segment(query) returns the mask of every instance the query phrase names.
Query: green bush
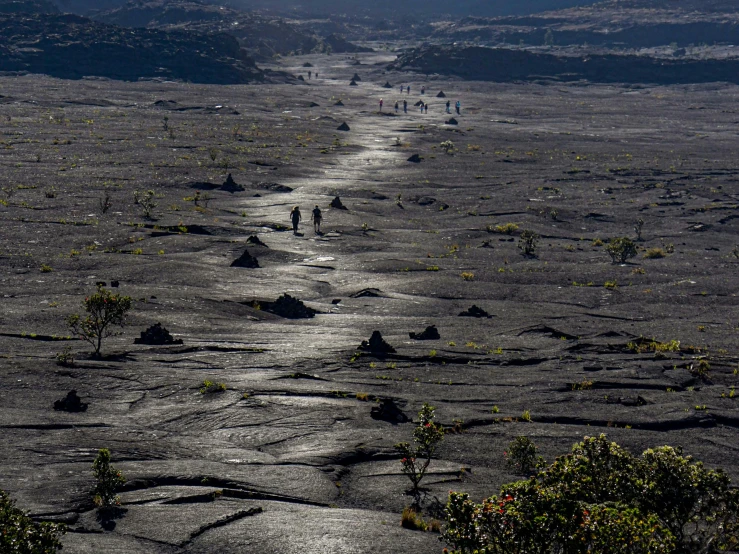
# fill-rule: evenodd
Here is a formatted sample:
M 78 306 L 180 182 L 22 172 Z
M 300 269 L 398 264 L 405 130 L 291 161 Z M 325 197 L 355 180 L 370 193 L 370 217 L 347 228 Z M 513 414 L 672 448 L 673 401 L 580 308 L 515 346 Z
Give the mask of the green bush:
M 509 444 L 508 449 L 504 453 L 508 467 L 520 474 L 527 475 L 531 473 L 537 468 L 542 467 L 545 463 L 543 457 L 537 455 L 537 448 L 530 438 L 523 436 L 518 436 Z
M 538 241 L 540 235 L 530 230 L 523 230 L 521 234 L 519 239 L 518 248 L 522 250 L 523 254 L 527 256 L 534 256 Z
M 446 510 L 446 525 L 442 537 L 452 548 L 454 554 L 517 554 L 522 553 L 553 554 L 678 554 L 713 553 L 735 550 L 739 545 L 739 490 L 731 487 L 729 478 L 720 470 L 710 470 L 675 448 L 666 446 L 646 451 L 636 457 L 601 435 L 587 438 L 574 446 L 570 454 L 561 457 L 530 480 L 503 485 L 499 495 L 486 499 L 481 505 L 471 502 L 467 494 L 451 493 Z
M 94 349 L 94 355 L 98 357 L 101 355 L 102 340 L 115 334 L 109 327 L 114 326 L 124 326 L 127 312 L 132 308 L 132 301 L 130 297 L 117 294 L 99 286 L 97 292 L 83 300 L 83 306 L 88 315 L 83 320 L 79 314 L 72 314 L 67 319 L 67 323 L 73 333 L 92 345 Z
M 113 508 L 120 505 L 120 499 L 116 493 L 119 487 L 125 484 L 126 480 L 121 471 L 115 468 L 110 465 L 111 455 L 109 449 L 101 449 L 93 463 L 93 474 L 96 480 L 96 484 L 92 492 L 94 502 L 97 507 L 104 509 Z
M 0 551 L 4 554 L 53 554 L 62 548 L 60 538 L 66 531 L 65 526 L 60 524 L 46 523 L 36 523 L 22 511 L 15 507 L 15 503 L 4 490 L 0 490 Z
M 420 503 L 420 484 L 426 473 L 433 455 L 444 436 L 444 431 L 442 427 L 434 422 L 435 415 L 433 407 L 425 403 L 419 413 L 419 422 L 414 432 L 413 440 L 415 444 L 399 443 L 395 445 L 396 450 L 403 456 L 401 460 L 403 474 L 407 476 L 412 483 L 411 493 L 414 497 L 416 506 Z
M 637 254 L 636 244 L 630 239 L 626 237 L 613 238 L 606 247 L 606 250 L 612 258 L 613 263 L 624 263 L 629 259 L 635 257 Z

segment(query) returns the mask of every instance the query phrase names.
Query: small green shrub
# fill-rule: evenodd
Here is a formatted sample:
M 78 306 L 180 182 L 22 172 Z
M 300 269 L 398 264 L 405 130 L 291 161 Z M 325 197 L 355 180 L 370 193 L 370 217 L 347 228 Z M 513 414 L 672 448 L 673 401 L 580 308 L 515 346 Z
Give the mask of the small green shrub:
M 143 210 L 143 214 L 146 218 L 150 218 L 153 210 L 159 204 L 154 200 L 155 196 L 155 192 L 152 190 L 148 190 L 143 192 L 134 191 L 134 203 L 140 206 Z
M 84 299 L 83 306 L 88 315 L 83 319 L 79 314 L 72 314 L 67 319 L 67 324 L 75 335 L 93 346 L 95 356 L 100 357 L 103 340 L 116 334 L 111 330 L 111 326 L 123 326 L 128 312 L 132 306 L 132 298 L 114 293 L 99 286 L 97 292 Z
M 401 516 L 401 527 L 412 530 L 427 531 L 428 526 L 419 513 L 412 507 L 405 507 Z
M 522 231 L 519 239 L 518 248 L 522 251 L 524 255 L 529 256 L 534 256 L 539 239 L 539 235 L 532 231 L 528 230 Z
M 510 235 L 519 229 L 518 225 L 514 223 L 507 223 L 494 226 L 491 225 L 487 227 L 487 231 L 497 233 Z
M 636 246 L 631 239 L 624 237 L 610 239 L 610 243 L 606 246 L 606 250 L 612 258 L 612 263 L 625 263 L 627 260 L 636 256 L 637 252 Z
M 120 499 L 116 493 L 118 488 L 125 484 L 126 480 L 121 471 L 115 468 L 110 465 L 111 455 L 109 449 L 101 449 L 93 463 L 93 474 L 96 480 L 96 484 L 92 492 L 94 504 L 100 508 L 105 509 L 113 508 L 120 505 Z
M 654 248 L 650 248 L 644 253 L 643 258 L 648 259 L 655 259 L 664 258 L 666 255 L 665 251 L 661 248 L 657 247 L 652 247 Z
M 70 367 L 74 366 L 75 358 L 70 346 L 66 346 L 62 351 L 57 353 L 55 358 L 58 365 L 66 367 Z
M 49 273 L 53 271 L 53 268 L 50 266 L 46 264 L 42 264 L 40 268 L 40 271 L 43 273 Z
M 207 394 L 224 392 L 228 389 L 224 383 L 216 383 L 209 380 L 204 380 L 199 391 L 202 394 Z
M 504 454 L 507 466 L 520 474 L 524 475 L 528 475 L 536 469 L 545 465 L 543 457 L 537 455 L 537 448 L 530 438 L 523 436 L 518 436 L 508 445 L 508 449 Z
M 0 552 L 7 554 L 53 554 L 59 551 L 62 547 L 60 539 L 66 532 L 65 526 L 60 524 L 46 523 L 36 523 L 23 511 L 15 507 L 15 503 L 5 491 L 0 490 Z

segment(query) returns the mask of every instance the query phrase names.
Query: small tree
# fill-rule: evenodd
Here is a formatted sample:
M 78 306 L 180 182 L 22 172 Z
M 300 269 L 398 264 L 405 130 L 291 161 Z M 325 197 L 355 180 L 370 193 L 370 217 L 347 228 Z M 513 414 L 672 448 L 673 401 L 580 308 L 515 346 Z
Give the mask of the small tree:
M 78 314 L 72 314 L 67 318 L 67 322 L 72 332 L 93 346 L 95 356 L 100 358 L 103 339 L 116 335 L 110 327 L 115 326 L 124 326 L 127 313 L 132 308 L 132 298 L 116 294 L 100 286 L 95 294 L 88 296 L 82 303 L 87 315 L 84 319 Z
M 634 225 L 634 229 L 637 237 L 638 242 L 642 240 L 642 229 L 645 222 L 642 218 L 638 218 Z
M 523 436 L 518 436 L 508 445 L 508 450 L 504 453 L 508 467 L 520 474 L 527 475 L 531 473 L 537 468 L 541 467 L 545 464 L 544 457 L 537 455 L 537 448 L 530 438 Z
M 62 548 L 59 538 L 67 532 L 63 524 L 43 523 L 36 523 L 21 510 L 15 507 L 15 503 L 4 490 L 0 490 L 0 552 L 11 554 L 53 554 Z
M 435 414 L 435 408 L 425 402 L 419 413 L 419 423 L 414 431 L 413 444 L 401 443 L 395 445 L 396 450 L 403 456 L 401 460 L 403 473 L 408 477 L 412 484 L 411 493 L 415 497 L 414 505 L 420 504 L 420 484 L 426 473 L 432 458 L 439 444 L 443 440 L 444 434 L 443 428 L 434 422 Z
M 523 254 L 527 256 L 534 256 L 539 237 L 538 234 L 530 230 L 523 230 L 521 234 L 519 239 L 518 248 L 522 250 Z
M 624 263 L 629 259 L 635 257 L 637 254 L 636 244 L 627 237 L 612 238 L 606 248 L 606 250 L 611 257 L 614 264 L 617 263 Z
M 155 196 L 155 192 L 152 190 L 148 190 L 143 192 L 134 191 L 134 203 L 140 205 L 146 218 L 150 218 L 152 213 L 153 209 L 157 207 L 158 203 L 154 200 Z
M 121 471 L 115 468 L 110 465 L 111 455 L 109 449 L 100 449 L 94 461 L 92 466 L 96 484 L 92 492 L 94 504 L 103 509 L 108 509 L 116 507 L 120 505 L 120 499 L 116 493 L 118 488 L 125 484 L 126 480 Z

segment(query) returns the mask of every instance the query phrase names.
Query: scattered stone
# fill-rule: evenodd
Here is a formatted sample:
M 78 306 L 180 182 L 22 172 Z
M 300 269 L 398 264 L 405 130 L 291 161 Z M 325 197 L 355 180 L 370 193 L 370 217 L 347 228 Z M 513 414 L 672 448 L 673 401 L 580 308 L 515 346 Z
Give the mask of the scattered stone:
M 344 122 L 336 129 L 339 131 L 350 131 L 350 129 L 349 125 L 345 122 Z
M 104 281 L 98 281 L 97 283 L 96 281 L 96 286 L 99 287 L 103 287 L 107 286 L 106 282 Z
M 339 100 L 333 105 L 336 106 L 340 106 L 340 107 L 344 106 L 344 103 L 340 100 Z
M 397 405 L 392 399 L 381 399 L 379 404 L 371 408 L 370 416 L 374 419 L 388 422 L 393 424 L 402 423 L 406 423 L 410 420 Z
M 414 154 L 410 157 L 409 157 L 407 161 L 410 162 L 415 163 L 419 163 L 422 161 L 422 157 L 418 154 Z
M 304 77 L 301 75 L 299 75 L 297 79 L 301 81 L 305 81 Z
M 314 107 L 319 107 L 320 105 L 320 104 L 313 102 L 312 101 L 309 105 L 309 107 L 313 108 Z
M 435 325 L 431 325 L 426 328 L 423 332 L 419 333 L 410 332 L 409 335 L 410 338 L 416 340 L 438 340 L 441 338 L 439 333 Z
M 396 353 L 396 349 L 386 342 L 379 331 L 373 331 L 369 341 L 363 341 L 359 347 L 360 350 L 378 354 Z
M 302 67 L 307 68 L 311 68 L 315 66 L 309 62 L 305 62 Z
M 225 182 L 221 185 L 220 189 L 224 191 L 233 193 L 238 192 L 242 192 L 246 189 L 241 185 L 237 184 L 233 179 L 231 173 L 229 173 Z
M 276 183 L 260 183 L 258 186 L 263 189 L 279 193 L 289 193 L 294 191 L 291 187 L 282 184 Z
M 355 73 L 352 78 L 352 81 L 356 81 L 354 82 L 360 81 L 362 80 L 360 76 L 355 72 Z
M 375 288 L 367 288 L 349 296 L 352 298 L 377 297 L 381 297 L 383 296 L 380 290 Z
M 472 305 L 469 309 L 460 313 L 459 316 L 464 317 L 490 318 L 493 317 L 482 309 L 476 306 L 477 305 Z
M 353 79 L 350 83 L 350 86 L 358 86 L 357 82 L 354 80 Z
M 332 299 L 332 305 L 337 305 L 341 303 L 341 299 L 339 298 L 335 299 Z
M 257 258 L 253 256 L 246 249 L 243 254 L 237 259 L 232 262 L 231 267 L 250 268 L 260 268 Z
M 70 412 L 82 412 L 86 411 L 88 407 L 88 403 L 83 403 L 77 394 L 75 390 L 71 390 L 65 398 L 58 400 L 54 402 L 54 410 Z
M 260 240 L 258 236 L 254 235 L 253 235 L 249 237 L 248 237 L 246 241 L 247 243 L 255 246 L 259 246 L 263 247 L 268 248 L 268 247 L 264 242 Z
M 389 82 L 390 81 L 386 81 L 386 82 L 383 86 L 383 88 L 390 89 L 394 88 L 393 87 Z
M 140 338 L 136 338 L 133 342 L 136 344 L 153 345 L 164 345 L 183 344 L 182 339 L 175 340 L 166 328 L 163 327 L 161 323 L 156 323 L 140 333 Z
M 113 288 L 118 288 L 120 283 L 119 282 L 118 280 L 114 280 L 113 282 L 112 280 L 110 286 Z
M 339 196 L 337 196 L 331 201 L 330 206 L 332 208 L 336 209 L 347 210 L 346 206 L 343 204 Z
M 441 91 L 435 96 L 438 98 L 446 98 L 445 92 Z
M 434 204 L 436 201 L 436 199 L 432 197 L 428 196 L 423 196 L 418 199 L 417 203 L 421 206 L 426 206 Z
M 455 118 L 451 118 L 445 122 L 445 124 L 450 125 L 458 125 L 458 121 Z
M 289 319 L 297 319 L 312 318 L 319 312 L 306 306 L 303 302 L 286 293 L 273 302 L 265 301 L 260 302 L 254 301 L 251 303 L 252 307 L 258 307 L 267 312 Z

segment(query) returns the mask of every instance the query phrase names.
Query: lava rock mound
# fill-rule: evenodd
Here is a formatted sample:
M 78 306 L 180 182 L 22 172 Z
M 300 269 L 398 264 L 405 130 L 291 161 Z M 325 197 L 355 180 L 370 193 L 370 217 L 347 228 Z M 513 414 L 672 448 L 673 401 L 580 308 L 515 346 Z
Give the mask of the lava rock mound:
M 235 260 L 231 263 L 231 267 L 250 268 L 260 268 L 257 258 L 252 255 L 246 249 L 243 254 L 239 258 Z
M 484 310 L 480 308 L 473 304 L 469 309 L 464 311 L 459 314 L 459 316 L 464 317 L 489 318 L 493 317 Z
M 376 330 L 372 334 L 369 341 L 363 341 L 359 347 L 359 350 L 376 354 L 384 354 L 395 353 L 397 350 L 384 340 L 380 332 Z
M 238 192 L 242 192 L 246 189 L 241 185 L 237 184 L 232 177 L 231 173 L 229 173 L 225 182 L 221 185 L 220 189 L 224 191 L 233 193 Z
M 183 344 L 182 339 L 175 340 L 166 328 L 160 323 L 156 323 L 140 333 L 140 337 L 134 340 L 134 344 L 155 345 L 168 345 Z
M 381 399 L 379 404 L 371 408 L 370 415 L 373 419 L 384 421 L 394 424 L 405 423 L 410 421 L 409 417 L 402 411 L 392 399 Z
M 83 403 L 77 394 L 76 390 L 71 390 L 65 398 L 58 400 L 54 402 L 54 410 L 70 412 L 74 413 L 77 412 L 85 412 L 88 407 L 88 403 Z
M 258 307 L 262 310 L 287 319 L 303 319 L 312 318 L 320 312 L 307 306 L 300 300 L 286 293 L 273 302 L 267 301 L 255 301 L 250 304 L 254 307 Z
M 441 338 L 439 333 L 435 325 L 431 325 L 426 328 L 423 332 L 419 333 L 410 332 L 409 337 L 414 340 L 438 340 Z

